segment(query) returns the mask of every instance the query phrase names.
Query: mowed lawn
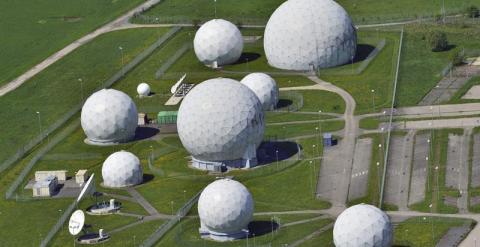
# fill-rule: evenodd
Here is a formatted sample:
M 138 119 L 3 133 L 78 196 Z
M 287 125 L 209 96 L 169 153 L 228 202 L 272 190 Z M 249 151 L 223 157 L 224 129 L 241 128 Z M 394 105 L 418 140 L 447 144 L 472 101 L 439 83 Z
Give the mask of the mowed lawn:
M 140 4 L 143 0 L 1 0 L 0 5 L 0 85 L 12 80 L 63 47 L 105 23 Z
M 12 92 L 0 97 L 0 128 L 6 131 L 0 131 L 0 163 L 16 152 L 20 147 L 39 134 L 39 121 L 43 129 L 51 125 L 64 115 L 76 105 L 81 104 L 82 94 L 81 85 L 78 79 L 83 78 L 83 95 L 86 99 L 91 93 L 121 68 L 122 58 L 117 46 L 123 46 L 124 62 L 128 62 L 163 35 L 169 29 L 138 29 L 113 32 L 102 36 L 73 52 L 60 61 L 54 64 Z M 40 122 L 37 116 L 36 111 L 40 112 Z
M 442 1 L 422 0 L 404 0 L 400 1 L 390 0 L 338 0 L 337 2 L 347 10 L 357 24 L 393 21 L 415 18 L 423 16 L 434 16 L 441 13 Z M 215 18 L 215 2 L 212 0 L 198 0 L 194 1 L 186 0 L 165 0 L 160 4 L 148 11 L 143 15 L 147 18 L 136 18 L 135 22 L 147 22 L 151 21 L 166 22 L 192 22 L 203 21 Z M 277 7 L 282 4 L 285 0 L 244 0 L 240 1 L 236 0 L 220 0 L 216 2 L 217 17 L 226 19 L 234 22 L 251 23 L 266 23 L 269 17 Z M 480 0 L 445 0 L 445 8 L 447 14 L 453 14 L 461 12 L 467 7 L 473 4 L 480 5 Z

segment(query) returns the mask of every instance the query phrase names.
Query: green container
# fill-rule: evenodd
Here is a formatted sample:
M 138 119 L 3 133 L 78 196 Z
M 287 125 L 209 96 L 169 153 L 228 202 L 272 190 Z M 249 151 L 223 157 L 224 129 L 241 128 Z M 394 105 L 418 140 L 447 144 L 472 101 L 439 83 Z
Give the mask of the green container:
M 162 111 L 158 113 L 157 118 L 157 124 L 160 125 L 172 124 L 176 124 L 177 120 L 178 111 Z

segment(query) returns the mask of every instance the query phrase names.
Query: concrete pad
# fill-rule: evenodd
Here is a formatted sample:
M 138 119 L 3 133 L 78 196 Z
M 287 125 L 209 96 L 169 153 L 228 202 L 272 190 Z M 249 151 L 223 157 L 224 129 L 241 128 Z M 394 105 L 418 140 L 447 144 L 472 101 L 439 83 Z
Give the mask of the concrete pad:
M 476 85 L 474 86 L 473 86 L 460 98 L 465 99 L 480 99 L 480 85 Z
M 413 147 L 414 132 L 410 131 L 405 137 L 396 136 L 392 137 L 390 144 L 390 149 L 387 166 L 387 173 L 384 191 L 385 191 L 385 202 L 398 206 L 400 210 L 408 210 L 407 203 L 408 205 L 408 197 L 410 178 L 410 171 Z
M 331 147 L 325 149 L 320 170 L 319 178 L 317 186 L 317 197 L 321 198 L 321 199 L 336 203 L 343 203 L 334 201 L 337 197 L 336 195 L 341 193 L 348 188 L 341 188 L 341 181 L 343 178 L 346 171 L 344 167 L 338 164 L 337 160 L 341 160 L 342 150 L 338 145 Z
M 462 142 L 462 136 L 451 134 L 449 134 L 448 139 L 448 150 L 447 154 L 446 175 L 446 187 L 457 188 L 459 187 L 459 169 L 460 163 L 463 160 L 461 156 L 462 148 L 461 144 Z
M 472 164 L 471 185 L 473 187 L 480 187 L 480 134 L 475 134 L 473 137 L 473 151 Z
M 428 162 L 425 158 L 429 156 L 430 148 L 430 143 L 427 141 L 431 138 L 431 134 L 422 134 L 415 137 L 415 141 L 413 159 L 413 163 L 411 181 L 409 197 L 409 201 L 408 204 L 411 205 L 423 201 L 425 198 L 425 193 L 427 180 L 428 170 L 427 172 Z
M 458 246 L 458 245 L 470 231 L 471 230 L 470 225 L 471 224 L 464 224 L 464 225 L 456 227 L 451 227 L 448 231 L 439 241 L 436 246 L 437 247 L 445 247 Z
M 401 129 L 399 130 L 408 129 L 432 129 L 455 128 L 469 128 L 473 127 L 480 126 L 480 118 L 476 117 L 472 118 L 466 118 L 446 119 L 426 120 L 412 121 L 400 122 L 399 124 L 395 125 L 395 129 Z
M 364 197 L 367 195 L 368 186 L 369 168 L 371 163 L 372 149 L 372 138 L 366 138 L 364 139 L 358 139 L 356 143 L 354 155 L 353 165 L 350 184 L 349 189 L 348 200 L 352 200 Z

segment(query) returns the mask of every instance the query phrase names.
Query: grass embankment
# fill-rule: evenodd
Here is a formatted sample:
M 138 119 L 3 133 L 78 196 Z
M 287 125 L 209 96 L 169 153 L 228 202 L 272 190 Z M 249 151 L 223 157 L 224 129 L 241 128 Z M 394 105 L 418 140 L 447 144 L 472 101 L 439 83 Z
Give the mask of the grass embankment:
M 83 83 L 83 94 L 84 98 L 88 97 L 93 90 L 119 70 L 122 64 L 122 58 L 117 46 L 123 46 L 124 63 L 128 62 L 136 55 L 159 38 L 168 29 L 141 29 L 137 30 L 128 30 L 115 32 L 100 36 L 95 42 L 88 43 L 51 66 L 12 92 L 0 98 L 0 116 L 0 128 L 10 130 L 0 132 L 0 162 L 11 156 L 28 141 L 39 134 L 39 123 L 36 111 L 40 112 L 41 129 L 45 129 L 59 119 L 73 107 L 81 102 L 82 98 L 81 83 L 77 80 L 82 77 Z M 86 61 L 95 61 L 94 66 Z
M 394 75 L 397 61 L 399 41 L 400 36 L 398 32 L 386 32 L 364 31 L 360 30 L 358 33 L 359 37 L 359 44 L 363 44 L 371 46 L 375 46 L 381 39 L 385 39 L 386 43 L 383 49 L 374 59 L 362 73 L 358 74 L 347 73 L 351 68 L 349 64 L 333 69 L 336 70 L 344 69 L 347 72 L 343 75 L 333 74 L 329 75 L 328 70 L 320 71 L 320 77 L 325 80 L 334 84 L 344 89 L 351 94 L 357 103 L 355 113 L 360 114 L 377 111 L 381 108 L 389 106 L 391 99 L 394 79 Z M 361 61 L 356 62 L 361 64 Z M 374 90 L 373 94 L 371 90 Z
M 140 4 L 142 0 L 117 0 L 113 1 L 93 0 L 51 0 L 47 1 L 29 0 L 21 1 L 0 1 L 0 30 L 2 30 L 0 53 L 0 86 L 13 79 L 70 43 L 105 23 Z M 95 60 L 88 57 L 87 61 Z M 85 65 L 92 65 L 88 61 Z M 118 42 L 117 46 L 122 45 Z
M 474 25 L 462 24 L 440 25 L 422 25 L 418 24 L 406 26 L 401 58 L 400 69 L 396 102 L 396 106 L 408 106 L 415 105 L 439 82 L 442 77 L 441 72 L 449 63 L 451 54 L 464 49 L 468 55 L 469 50 L 479 50 L 478 39 L 472 38 L 480 34 L 480 29 Z M 428 33 L 434 30 L 438 30 L 446 33 L 448 41 L 451 46 L 449 50 L 441 52 L 432 52 L 427 40 Z
M 459 209 L 455 206 L 447 205 L 444 201 L 445 196 L 455 197 L 459 197 L 460 195 L 458 190 L 446 186 L 446 172 L 448 149 L 448 135 L 450 134 L 463 135 L 463 129 L 446 129 L 444 130 L 428 130 L 432 135 L 433 150 L 431 145 L 430 150 L 427 175 L 428 173 L 426 188 L 425 199 L 424 201 L 410 206 L 410 209 L 425 212 L 452 213 L 457 213 Z M 438 170 L 434 168 L 438 166 Z M 432 204 L 432 208 L 428 207 Z
M 466 219 L 431 217 L 415 217 L 406 220 L 398 224 L 395 228 L 394 235 L 395 235 L 394 246 L 426 247 L 434 247 L 442 237 L 447 233 L 450 228 L 464 225 L 473 226 L 475 223 L 471 220 Z
M 397 21 L 408 19 L 413 19 L 424 16 L 429 17 L 441 14 L 442 2 L 433 2 L 426 0 L 411 0 L 380 2 L 373 0 L 358 0 L 354 1 L 346 0 L 339 0 L 338 3 L 343 6 L 352 17 L 356 24 L 369 23 L 377 23 Z M 143 14 L 149 18 L 148 21 L 156 22 L 155 18 L 159 18 L 158 22 L 176 22 L 189 23 L 201 21 L 206 21 L 215 18 L 215 2 L 207 0 L 200 0 L 193 3 L 187 0 L 167 0 Z M 224 0 L 216 3 L 216 17 L 226 19 L 238 23 L 254 23 L 265 24 L 268 18 L 279 5 L 285 1 L 281 0 L 265 0 L 260 2 L 252 0 L 244 1 Z M 465 8 L 473 4 L 480 4 L 479 0 L 465 0 L 460 3 L 454 0 L 445 0 L 445 10 L 447 14 L 455 14 L 464 11 Z M 147 22 L 147 20 L 138 18 L 137 17 L 136 22 Z

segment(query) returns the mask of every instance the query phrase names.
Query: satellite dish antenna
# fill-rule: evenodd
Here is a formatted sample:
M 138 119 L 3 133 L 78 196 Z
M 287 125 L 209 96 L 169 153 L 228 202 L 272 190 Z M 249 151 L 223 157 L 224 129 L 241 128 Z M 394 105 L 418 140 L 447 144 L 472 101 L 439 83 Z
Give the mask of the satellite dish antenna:
M 82 210 L 76 210 L 71 216 L 69 222 L 69 230 L 70 234 L 74 236 L 80 233 L 81 230 L 83 229 L 85 221 L 85 216 Z
M 178 89 L 178 88 L 183 82 L 186 77 L 187 74 L 185 73 L 171 88 L 171 93 L 174 94 Z
M 93 193 L 95 190 L 95 185 L 93 181 L 94 175 L 93 173 L 85 184 L 78 197 L 76 201 L 78 203 L 82 200 L 85 195 L 88 194 Z

